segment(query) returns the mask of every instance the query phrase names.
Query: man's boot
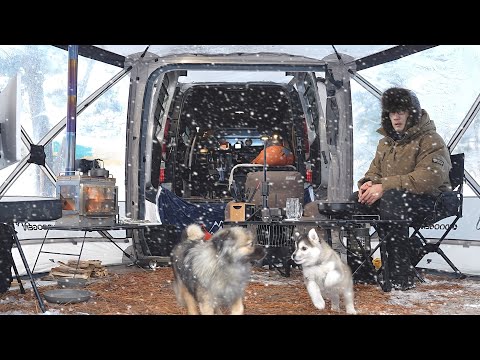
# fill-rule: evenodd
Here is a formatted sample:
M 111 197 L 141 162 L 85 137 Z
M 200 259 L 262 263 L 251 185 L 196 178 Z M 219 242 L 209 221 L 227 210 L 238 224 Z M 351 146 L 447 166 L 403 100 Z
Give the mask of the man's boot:
M 393 234 L 388 237 L 387 242 L 387 247 L 388 263 L 392 288 L 399 290 L 407 290 L 415 287 L 415 272 L 410 260 L 408 245 L 406 242 L 408 239 L 403 239 L 398 232 L 394 231 Z

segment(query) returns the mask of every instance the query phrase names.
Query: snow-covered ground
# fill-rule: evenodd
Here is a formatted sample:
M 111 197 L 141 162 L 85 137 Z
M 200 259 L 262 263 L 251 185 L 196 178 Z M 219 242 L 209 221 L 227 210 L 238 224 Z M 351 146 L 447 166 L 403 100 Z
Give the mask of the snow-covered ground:
M 480 282 L 477 280 L 457 280 L 459 286 L 453 289 L 445 289 L 445 285 L 451 285 L 453 280 L 427 280 L 424 287 L 410 291 L 392 291 L 388 303 L 405 307 L 412 307 L 424 303 L 437 304 L 430 306 L 435 306 L 435 315 L 461 314 L 466 315 L 480 315 Z
M 355 285 L 355 303 L 359 315 L 480 315 L 480 280 L 478 276 L 460 280 L 447 275 L 434 272 L 426 275 L 426 283 L 417 282 L 416 288 L 406 291 L 394 290 L 386 294 L 375 285 Z M 99 309 L 106 304 L 99 299 L 115 291 L 110 300 L 120 302 L 121 309 L 124 301 L 132 301 L 132 294 L 138 295 L 142 302 L 152 302 L 159 307 L 156 311 L 160 314 L 177 313 L 171 282 L 171 268 L 162 268 L 155 271 L 122 266 L 109 267 L 109 278 L 92 279 L 87 289 L 92 292 L 93 299 L 78 306 L 45 304 L 47 310 L 43 315 L 78 315 L 99 314 Z M 295 314 L 295 310 L 303 314 L 319 315 L 334 314 L 329 310 L 322 311 L 316 310 L 311 303 L 304 285 L 301 270 L 293 268 L 291 277 L 285 278 L 276 270 L 268 270 L 264 266 L 262 269 L 254 268 L 252 272 L 252 286 L 247 296 L 271 301 L 268 294 L 275 296 L 278 302 L 274 314 Z M 11 315 L 42 314 L 39 309 L 37 300 L 29 289 L 25 295 L 18 294 L 18 286 L 12 286 L 9 292 L 0 296 L 0 315 Z M 138 279 L 143 279 L 145 287 L 133 293 L 124 287 L 132 285 L 131 275 Z M 56 282 L 38 280 L 37 285 L 42 294 L 48 286 L 55 286 Z M 262 307 L 264 303 L 251 301 L 249 311 L 253 310 L 252 306 Z M 28 280 L 23 287 L 27 289 L 32 288 Z M 267 310 L 259 313 L 270 314 Z M 108 306 L 114 306 L 113 302 Z M 112 310 L 108 307 L 107 312 Z M 139 314 L 137 309 L 134 313 Z

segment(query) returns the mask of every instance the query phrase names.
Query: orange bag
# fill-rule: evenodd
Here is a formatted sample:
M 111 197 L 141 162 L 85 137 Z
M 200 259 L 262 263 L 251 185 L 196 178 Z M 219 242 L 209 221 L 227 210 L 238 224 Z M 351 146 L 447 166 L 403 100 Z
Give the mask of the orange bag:
M 283 146 L 279 145 L 272 145 L 267 147 L 266 152 L 266 159 L 267 165 L 272 166 L 277 166 L 294 165 L 294 157 L 292 152 Z M 251 162 L 254 164 L 263 164 L 264 158 L 264 150 L 262 150 L 258 156 Z

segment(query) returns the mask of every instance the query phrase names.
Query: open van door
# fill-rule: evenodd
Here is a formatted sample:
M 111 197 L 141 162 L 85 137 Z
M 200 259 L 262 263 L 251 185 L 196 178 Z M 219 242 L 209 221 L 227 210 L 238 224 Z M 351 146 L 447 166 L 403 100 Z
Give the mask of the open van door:
M 313 72 L 297 73 L 294 79 L 294 83 L 297 88 L 305 115 L 305 122 L 308 134 L 309 143 L 306 158 L 306 166 L 312 168 L 315 191 L 320 198 L 332 201 L 347 201 L 352 192 L 353 188 L 353 125 L 351 99 L 350 78 L 349 70 L 354 70 L 339 61 L 336 55 L 332 54 L 324 59 L 327 65 L 324 73 L 324 78 Z M 343 55 L 342 59 L 350 61 L 350 57 Z
M 352 58 L 342 54 L 341 61 L 335 53 L 324 58 L 327 64 L 325 75 L 326 105 L 325 115 L 325 128 L 326 140 L 330 157 L 329 176 L 329 184 L 327 196 L 328 201 L 347 201 L 353 190 L 353 124 L 350 79 L 350 70 L 353 74 L 355 63 Z M 344 60 L 348 64 L 354 64 L 349 66 L 345 65 Z
M 308 144 L 305 144 L 305 162 L 307 170 L 312 172 L 312 184 L 315 188 L 315 192 L 321 196 L 322 189 L 324 193 L 328 186 L 330 157 L 329 156 L 329 151 L 326 140 L 326 128 L 324 112 L 326 102 L 325 87 L 321 81 L 317 81 L 316 74 L 311 72 L 306 73 L 300 73 L 295 76 L 295 85 L 298 91 L 305 118 L 304 125 L 308 140 Z
M 183 71 L 163 72 L 156 78 L 151 86 L 146 86 L 153 71 L 159 68 L 152 63 L 152 54 L 147 53 L 144 57 L 129 57 L 124 66 L 134 65 L 132 69 L 128 111 L 127 116 L 127 138 L 126 155 L 127 163 L 125 176 L 126 180 L 126 216 L 135 219 L 139 219 L 139 207 L 141 208 L 142 218 L 155 219 L 155 203 L 156 189 L 160 175 L 162 149 L 168 125 L 168 113 L 178 80 Z M 145 103 L 151 104 L 148 109 L 144 109 Z M 146 102 L 146 96 L 150 97 L 150 101 Z M 144 93 L 146 89 L 150 90 L 148 94 Z M 148 201 L 138 201 L 144 198 Z

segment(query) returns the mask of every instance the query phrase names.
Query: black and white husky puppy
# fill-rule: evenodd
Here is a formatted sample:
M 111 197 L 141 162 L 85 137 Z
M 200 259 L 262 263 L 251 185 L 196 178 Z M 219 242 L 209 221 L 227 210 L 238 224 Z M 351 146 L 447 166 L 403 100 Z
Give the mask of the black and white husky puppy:
M 338 254 L 330 247 L 324 239 L 319 237 L 316 231 L 312 228 L 307 235 L 296 234 L 295 247 L 292 257 L 295 263 L 302 266 L 305 285 L 315 307 L 321 310 L 325 309 L 325 302 L 323 297 L 330 299 L 332 311 L 340 311 L 340 296 L 342 296 L 345 304 L 347 314 L 357 314 L 354 305 L 354 297 L 352 273 L 350 267 L 342 261 Z

